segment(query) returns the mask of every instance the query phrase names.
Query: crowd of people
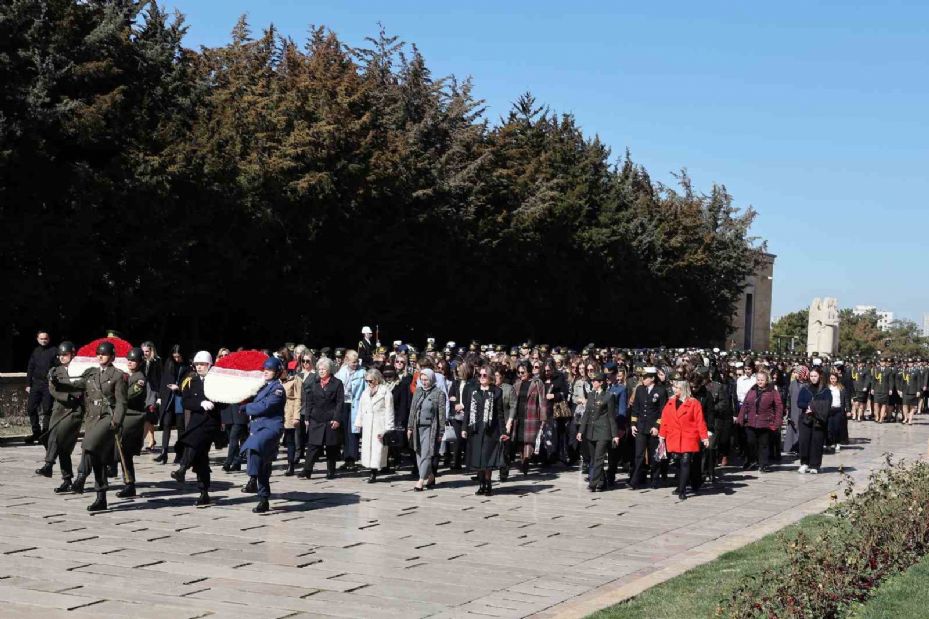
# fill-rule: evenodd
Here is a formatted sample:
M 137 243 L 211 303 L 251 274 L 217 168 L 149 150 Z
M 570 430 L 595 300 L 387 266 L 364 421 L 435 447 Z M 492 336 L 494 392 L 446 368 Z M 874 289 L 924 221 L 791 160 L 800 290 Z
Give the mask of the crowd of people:
M 67 371 L 76 351 L 71 341 L 52 347 L 48 332 L 40 332 L 27 371 L 28 408 L 33 434 L 26 440 L 46 445 L 45 464 L 35 473 L 50 478 L 57 461 L 63 481 L 55 493 L 83 493 L 86 479 L 93 474 L 96 499 L 87 510 L 106 510 L 109 482 L 122 468 L 123 486 L 115 495 L 124 499 L 136 495 L 134 458 L 149 452 L 157 463 L 178 465 L 170 476 L 182 484 L 192 469 L 200 491 L 197 506 L 210 505 L 210 449 L 226 450 L 221 470 L 232 475 L 246 467 L 247 479 L 241 492 L 258 494 L 257 513 L 268 511 L 273 463 L 283 447 L 286 463 L 282 475 L 311 479 L 318 459 L 324 459 L 326 479 L 364 469 L 368 483 L 411 472 L 414 492 L 435 486 L 440 472 L 472 475 L 478 495 L 493 495 L 493 478 L 506 483 L 513 469 L 524 475 L 579 467 L 592 493 L 615 488 L 624 482 L 633 490 L 665 487 L 675 473 L 674 493 L 682 500 L 719 480 L 732 466 L 767 474 L 787 459 L 799 459 L 799 474 L 818 474 L 825 453 L 836 453 L 849 441 L 849 425 L 866 421 L 911 423 L 929 401 L 929 365 L 921 359 L 840 360 L 822 354 L 796 355 L 691 348 L 635 350 L 589 345 L 579 350 L 526 343 L 512 348 L 475 342 L 463 348 L 451 341 L 441 348 L 431 337 L 421 351 L 398 340 L 388 349 L 376 341 L 366 326 L 355 349 L 314 349 L 292 343 L 266 352 L 263 388 L 245 402 L 226 404 L 208 400 L 203 382 L 215 360 L 209 351 L 199 351 L 190 359 L 177 344 L 163 360 L 152 341 L 127 352 L 128 374 L 114 367 L 115 349 L 108 341 L 97 347 L 97 365 L 74 379 Z M 81 459 L 75 475 L 71 460 L 82 428 Z M 231 353 L 221 348 L 216 359 Z

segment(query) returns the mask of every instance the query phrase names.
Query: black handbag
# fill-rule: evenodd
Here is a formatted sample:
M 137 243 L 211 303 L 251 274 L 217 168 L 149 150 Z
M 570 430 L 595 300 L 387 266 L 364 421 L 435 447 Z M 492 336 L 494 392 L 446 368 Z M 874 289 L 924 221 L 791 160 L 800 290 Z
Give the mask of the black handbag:
M 402 443 L 402 435 L 400 430 L 391 430 L 385 431 L 382 436 L 382 445 L 389 447 L 399 447 Z

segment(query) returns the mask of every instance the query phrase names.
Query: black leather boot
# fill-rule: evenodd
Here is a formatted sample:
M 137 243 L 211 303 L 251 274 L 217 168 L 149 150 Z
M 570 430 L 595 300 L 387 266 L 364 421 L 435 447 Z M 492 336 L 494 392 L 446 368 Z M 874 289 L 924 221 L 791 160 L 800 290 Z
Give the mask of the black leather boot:
M 269 511 L 269 503 L 267 499 L 260 499 L 257 505 L 252 509 L 253 513 L 264 513 Z
M 485 482 L 484 496 L 492 496 L 493 493 L 492 488 L 492 483 L 490 478 L 487 478 Z
M 486 483 L 485 479 L 481 476 L 480 481 L 479 488 L 476 490 L 475 495 L 484 495 L 485 493 Z
M 203 490 L 200 495 L 196 502 L 196 507 L 202 507 L 207 506 L 211 503 L 211 499 L 207 491 Z
M 292 463 L 289 463 L 284 475 L 289 477 L 294 475 L 295 474 L 294 463 L 290 462 Z
M 185 483 L 185 477 L 186 471 L 182 468 L 178 468 L 177 470 L 173 471 L 170 475 L 174 480 L 181 484 Z
M 165 464 L 167 463 L 167 452 L 163 452 L 152 460 L 156 463 Z
M 78 476 L 74 478 L 73 482 L 71 484 L 71 491 L 77 494 L 83 494 L 84 491 L 85 481 L 86 478 Z
M 125 485 L 122 489 L 116 492 L 116 497 L 121 498 L 130 498 L 136 496 L 136 491 L 133 482 Z
M 257 493 L 257 477 L 250 477 L 246 484 L 241 490 L 242 493 Z
M 54 490 L 55 493 L 58 494 L 68 493 L 72 491 L 72 482 L 69 480 L 64 480 L 61 485 Z
M 94 502 L 87 507 L 87 511 L 91 512 L 102 511 L 107 509 L 107 504 L 106 495 L 105 491 L 97 491 L 96 498 Z
M 48 477 L 48 478 L 52 477 L 53 469 L 53 465 L 50 463 L 45 463 L 43 466 L 35 471 L 36 474 L 41 476 Z

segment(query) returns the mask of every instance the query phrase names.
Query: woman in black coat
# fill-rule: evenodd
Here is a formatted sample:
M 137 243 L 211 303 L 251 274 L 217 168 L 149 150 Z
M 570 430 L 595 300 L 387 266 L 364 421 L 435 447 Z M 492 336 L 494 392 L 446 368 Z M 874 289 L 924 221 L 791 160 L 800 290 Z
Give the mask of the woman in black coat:
M 344 412 L 344 387 L 342 382 L 332 374 L 332 361 L 327 358 L 321 358 L 317 364 L 317 379 L 304 381 L 304 388 L 301 418 L 307 425 L 307 451 L 303 470 L 297 477 L 310 479 L 315 461 L 321 449 L 325 447 L 327 463 L 327 479 L 335 478 L 335 467 L 343 435 L 342 424 L 347 422 Z
M 161 454 L 154 459 L 163 464 L 167 463 L 170 435 L 172 427 L 177 426 L 179 435 L 184 431 L 184 417 L 180 391 L 180 386 L 190 371 L 190 367 L 185 358 L 179 345 L 174 345 L 171 350 L 171 355 L 165 362 L 161 377 L 161 382 L 158 399 L 155 404 L 159 406 L 159 418 L 158 423 L 162 429 L 162 447 Z M 180 463 L 181 453 L 176 453 L 175 463 Z
M 492 496 L 491 475 L 493 470 L 502 467 L 505 463 L 504 455 L 505 441 L 509 439 L 505 429 L 506 421 L 502 403 L 502 391 L 493 384 L 492 370 L 488 367 L 480 368 L 478 374 L 479 386 L 473 387 L 469 402 L 469 407 L 465 420 L 466 430 L 462 430 L 461 436 L 468 439 L 467 459 L 469 467 L 476 470 L 480 485 L 475 494 L 488 496 Z

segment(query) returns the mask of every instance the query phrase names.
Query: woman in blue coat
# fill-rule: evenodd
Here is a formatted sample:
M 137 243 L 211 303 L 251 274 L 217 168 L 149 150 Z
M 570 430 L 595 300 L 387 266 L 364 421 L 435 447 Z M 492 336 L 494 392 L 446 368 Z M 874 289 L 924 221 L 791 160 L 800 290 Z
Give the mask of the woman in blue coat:
M 263 368 L 265 384 L 251 402 L 242 405 L 241 409 L 249 418 L 249 437 L 242 446 L 242 451 L 247 454 L 247 471 L 249 476 L 257 481 L 258 504 L 252 511 L 256 513 L 265 513 L 269 508 L 271 467 L 277 453 L 283 430 L 285 399 L 283 386 L 278 378 L 283 368 L 281 361 L 275 357 L 271 357 L 264 362 Z M 247 486 L 243 491 L 249 491 Z

